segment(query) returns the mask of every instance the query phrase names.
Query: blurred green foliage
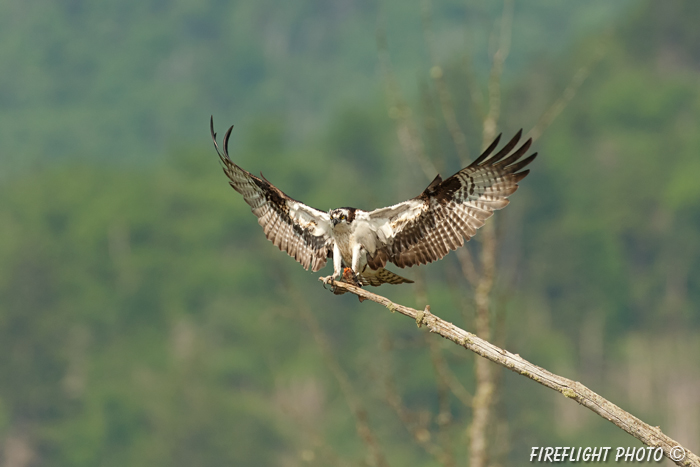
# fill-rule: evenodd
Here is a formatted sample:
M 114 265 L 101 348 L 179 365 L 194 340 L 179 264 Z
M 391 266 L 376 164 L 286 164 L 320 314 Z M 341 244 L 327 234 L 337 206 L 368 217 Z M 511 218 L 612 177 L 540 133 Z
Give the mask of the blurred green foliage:
M 361 465 L 366 455 L 347 402 L 299 310 L 308 306 L 322 327 L 392 465 L 437 465 L 413 440 L 385 400 L 384 379 L 391 375 L 406 406 L 418 414 L 437 413 L 438 395 L 425 333 L 406 320 L 349 296 L 335 297 L 265 240 L 248 207 L 227 184 L 207 138 L 208 113 L 238 115 L 230 146 L 234 159 L 251 172 L 261 171 L 290 195 L 323 210 L 344 204 L 371 209 L 418 194 L 427 182 L 403 158 L 374 73 L 373 44 L 375 5 L 364 2 L 231 3 L 153 2 L 103 4 L 76 1 L 37 5 L 15 2 L 0 4 L 1 58 L 18 73 L 0 75 L 0 138 L 6 170 L 0 184 L 0 447 L 6 460 L 24 443 L 31 454 L 25 465 L 115 466 L 270 465 Z M 605 53 L 568 107 L 535 145 L 540 155 L 509 208 L 496 216 L 502 241 L 500 274 L 493 303 L 504 346 L 551 370 L 579 380 L 694 449 L 700 447 L 697 362 L 700 294 L 700 186 L 697 182 L 700 115 L 695 2 L 649 2 L 622 10 L 597 4 L 570 24 L 589 32 L 604 18 L 625 10 L 604 42 Z M 503 371 L 496 408 L 499 424 L 492 437 L 503 465 L 526 463 L 532 446 L 637 446 L 637 441 L 579 406 L 521 377 Z M 504 90 L 503 132 L 532 125 L 565 88 L 578 66 L 587 61 L 602 38 L 531 28 L 532 24 L 554 25 L 558 16 L 539 4 L 516 10 L 513 51 L 515 72 Z M 411 91 L 430 153 L 444 176 L 459 166 L 430 78 L 412 70 L 424 65 L 423 56 L 402 56 L 412 43 L 421 44 L 420 5 L 385 3 L 382 19 L 395 43 L 402 87 Z M 428 302 L 439 316 L 470 329 L 470 314 L 459 312 L 460 300 L 471 295 L 465 284 L 453 278 L 457 266 L 452 254 L 442 262 L 406 274 L 426 276 Z M 474 155 L 480 146 L 479 114 L 465 88 L 460 48 L 453 43 L 443 67 Z M 468 12 L 467 24 L 489 18 L 472 52 L 477 76 L 486 68 L 476 50 L 501 8 L 436 2 L 436 21 L 451 32 Z M 451 399 L 452 442 L 457 458 L 464 458 L 470 410 Z M 471 357 L 441 344 L 445 358 L 468 390 L 473 388 Z M 383 287 L 378 291 L 409 306 L 417 306 L 413 287 Z M 540 51 L 552 37 L 568 37 L 550 57 Z M 17 34 L 17 28 L 30 25 L 37 34 Z M 220 134 L 232 118 L 216 118 Z M 143 164 L 147 150 L 163 155 Z
M 350 103 L 370 104 L 382 99 L 382 87 L 378 72 L 375 33 L 378 27 L 385 28 L 404 89 L 415 92 L 416 70 L 425 65 L 426 45 L 421 31 L 421 2 L 392 0 L 386 2 L 305 0 L 293 2 L 266 0 L 257 2 L 132 0 L 102 4 L 81 0 L 28 2 L 11 0 L 0 2 L 0 62 L 5 72 L 0 75 L 0 146 L 2 171 L 26 169 L 39 162 L 59 158 L 98 159 L 116 164 L 134 164 L 159 160 L 176 146 L 207 144 L 206 124 L 211 113 L 241 126 L 276 114 L 285 125 L 292 144 L 316 138 L 338 109 Z M 613 3 L 596 0 L 584 8 L 575 4 L 554 6 L 548 1 L 536 1 L 520 12 L 516 32 L 527 37 L 527 44 L 514 44 L 513 62 L 520 70 L 532 55 L 561 53 L 565 44 L 599 26 L 597 22 L 619 15 L 629 1 Z M 449 1 L 435 3 L 434 23 L 442 57 L 472 55 L 478 71 L 485 76 L 489 62 L 488 41 L 492 25 L 502 7 L 499 3 Z M 559 38 L 558 47 L 551 47 L 552 36 Z

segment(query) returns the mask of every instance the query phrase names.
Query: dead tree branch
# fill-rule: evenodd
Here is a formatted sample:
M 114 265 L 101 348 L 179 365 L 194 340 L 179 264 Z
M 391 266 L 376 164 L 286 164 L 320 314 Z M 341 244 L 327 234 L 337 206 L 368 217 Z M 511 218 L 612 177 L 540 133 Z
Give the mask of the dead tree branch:
M 677 442 L 663 433 L 660 428 L 651 426 L 594 392 L 579 382 L 554 374 L 543 368 L 539 367 L 519 356 L 499 347 L 432 314 L 428 306 L 423 310 L 418 310 L 395 303 L 384 297 L 346 283 L 335 281 L 332 285 L 337 288 L 383 305 L 393 312 L 398 312 L 415 320 L 418 327 L 425 325 L 430 331 L 512 371 L 527 377 L 570 398 L 604 418 L 647 445 L 653 447 L 661 447 L 665 455 L 679 466 L 690 467 L 700 467 L 700 457 L 683 447 Z M 684 456 L 677 460 L 681 448 Z
M 507 0 L 504 5 L 504 9 L 500 24 L 500 35 L 498 48 L 493 57 L 491 72 L 488 85 L 489 101 L 489 111 L 483 123 L 483 135 L 484 149 L 489 142 L 493 140 L 496 134 L 496 128 L 501 109 L 501 78 L 504 64 L 510 50 L 511 33 L 513 14 L 513 4 L 512 0 Z
M 368 450 L 370 465 L 378 467 L 390 467 L 379 443 L 369 424 L 367 412 L 358 399 L 347 374 L 334 356 L 329 343 L 316 318 L 303 300 L 292 292 L 302 317 L 311 331 L 326 361 L 329 368 L 335 377 L 350 409 L 355 418 L 355 422 L 357 434 Z
M 452 372 L 439 349 L 435 344 L 435 340 L 428 343 L 432 362 L 441 385 L 442 385 L 449 389 L 454 396 L 467 407 L 471 407 L 472 405 L 473 396 L 469 392 L 462 384 L 453 372 Z M 441 411 L 447 413 L 447 411 Z
M 574 98 L 578 90 L 588 77 L 594 66 L 602 59 L 604 50 L 601 46 L 590 62 L 580 67 L 574 75 L 562 93 L 552 105 L 545 111 L 536 124 L 528 133 L 525 138 L 531 138 L 533 142 L 540 138 L 543 133 L 553 122 L 566 107 L 570 101 Z
M 453 103 L 453 99 L 445 82 L 443 70 L 437 63 L 437 48 L 432 28 L 432 9 L 431 0 L 424 0 L 422 10 L 424 35 L 433 66 L 430 71 L 431 76 L 435 82 L 437 91 L 444 120 L 452 138 L 457 153 L 462 163 L 466 164 L 470 158 L 467 143 L 467 139 L 459 124 Z
M 385 377 L 385 383 L 386 398 L 388 403 L 396 413 L 405 428 L 419 445 L 438 462 L 442 465 L 448 467 L 455 467 L 456 465 L 453 457 L 450 453 L 445 451 L 441 445 L 435 442 L 429 428 L 429 423 L 430 419 L 429 415 L 422 417 L 410 412 L 404 403 L 399 392 L 388 371 Z
M 486 433 L 492 414 L 492 406 L 496 385 L 493 369 L 485 360 L 477 359 L 475 365 L 476 388 L 472 403 L 473 417 L 468 430 L 470 445 L 470 467 L 483 467 L 487 464 L 488 442 Z M 489 92 L 489 111 L 483 122 L 482 137 L 482 150 L 495 136 L 501 109 L 501 81 L 504 64 L 510 49 L 513 14 L 513 1 L 505 0 L 501 21 L 498 48 L 494 55 L 488 86 Z M 484 227 L 482 235 L 481 272 L 476 285 L 474 297 L 476 308 L 475 328 L 478 336 L 489 341 L 491 337 L 490 308 L 491 292 L 493 287 L 496 265 L 496 244 L 495 223 L 491 222 Z
M 470 451 L 470 467 L 482 467 L 486 465 L 488 443 L 486 432 L 491 416 L 491 407 L 496 386 L 492 367 L 485 360 L 477 359 L 474 368 L 477 385 L 472 402 L 472 422 L 469 427 Z M 496 243 L 494 222 L 485 226 L 482 238 L 482 272 L 475 290 L 476 317 L 475 324 L 477 335 L 486 340 L 491 338 L 490 308 L 491 290 L 493 286 L 495 270 Z
M 426 177 L 431 180 L 438 171 L 425 153 L 425 147 L 418 128 L 412 116 L 412 111 L 402 96 L 398 81 L 392 67 L 385 32 L 381 29 L 377 29 L 377 48 L 390 106 L 389 115 L 397 120 L 397 136 L 404 152 L 409 157 L 418 162 Z

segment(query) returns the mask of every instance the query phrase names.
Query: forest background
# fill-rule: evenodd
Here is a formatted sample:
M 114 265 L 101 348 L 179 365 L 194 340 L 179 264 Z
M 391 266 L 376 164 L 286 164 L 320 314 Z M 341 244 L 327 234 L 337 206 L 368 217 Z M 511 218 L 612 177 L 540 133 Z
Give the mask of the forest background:
M 474 356 L 369 302 L 330 294 L 308 273 L 266 241 L 249 208 L 222 175 L 208 133 L 212 113 L 220 134 L 232 123 L 231 157 L 253 173 L 260 172 L 290 195 L 320 209 L 349 205 L 371 210 L 419 194 L 430 181 L 399 143 L 397 123 L 411 108 L 433 163 L 445 177 L 461 165 L 440 110 L 438 78 L 448 86 L 472 158 L 482 146 L 479 102 L 485 102 L 492 59 L 503 24 L 503 3 L 480 1 L 334 1 L 257 2 L 130 0 L 115 2 L 7 0 L 0 7 L 0 466 L 368 465 L 371 461 L 337 370 L 344 374 L 389 465 L 440 466 L 423 441 L 437 440 L 465 466 L 470 407 L 441 392 L 435 363 L 444 362 L 469 398 L 474 386 Z M 700 2 L 593 1 L 581 2 L 514 2 L 510 48 L 503 72 L 499 132 L 530 131 L 557 101 L 566 104 L 534 144 L 540 155 L 509 207 L 495 216 L 500 243 L 492 306 L 495 342 L 550 370 L 581 382 L 695 451 L 700 451 L 700 113 Z M 497 367 L 498 382 L 489 431 L 491 465 L 526 464 L 532 446 L 639 446 L 638 441 L 559 394 Z M 434 314 L 472 330 L 471 293 L 453 253 L 440 263 L 402 272 L 420 285 L 376 289 L 408 307 L 430 303 Z M 395 83 L 387 81 L 379 56 L 383 36 Z M 390 96 L 400 92 L 408 106 L 396 108 Z M 467 246 L 478 255 L 478 237 Z

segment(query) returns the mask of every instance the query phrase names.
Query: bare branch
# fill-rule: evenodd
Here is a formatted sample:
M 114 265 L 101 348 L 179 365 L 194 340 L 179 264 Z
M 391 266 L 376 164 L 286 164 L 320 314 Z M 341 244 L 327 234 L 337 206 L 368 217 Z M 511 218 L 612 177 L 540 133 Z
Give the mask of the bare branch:
M 384 372 L 384 383 L 386 394 L 386 398 L 389 405 L 395 412 L 407 431 L 412 435 L 414 439 L 425 451 L 436 459 L 440 464 L 450 467 L 456 466 L 453 456 L 447 452 L 439 445 L 432 440 L 432 435 L 429 429 L 429 417 L 420 417 L 410 411 L 403 402 L 401 396 L 394 383 L 390 369 Z M 389 345 L 384 345 L 387 347 L 385 355 L 389 358 Z
M 536 124 L 528 133 L 524 139 L 531 138 L 535 142 L 566 107 L 575 96 L 579 88 L 586 80 L 595 64 L 602 58 L 604 51 L 603 47 L 599 47 L 597 52 L 589 63 L 579 68 L 572 78 L 570 82 L 556 101 L 545 111 Z
M 377 29 L 377 45 L 379 58 L 389 99 L 389 115 L 397 121 L 397 136 L 405 154 L 417 161 L 427 178 L 431 181 L 438 171 L 429 159 L 425 153 L 425 148 L 417 126 L 412 117 L 412 111 L 401 95 L 400 89 L 392 67 L 385 34 L 383 30 Z
M 512 0 L 506 0 L 504 3 L 504 9 L 502 18 L 500 24 L 500 30 L 499 45 L 497 50 L 494 55 L 488 86 L 489 92 L 489 111 L 484 121 L 483 128 L 483 148 L 493 140 L 496 134 L 497 123 L 500 116 L 501 103 L 501 93 L 500 82 L 505 61 L 509 53 L 510 48 L 511 32 L 513 13 L 513 4 Z
M 440 383 L 449 389 L 455 397 L 461 401 L 466 407 L 472 407 L 472 396 L 462 384 L 449 367 L 435 341 L 432 340 L 428 342 L 432 362 L 437 374 Z
M 448 431 L 453 419 L 450 406 L 450 394 L 452 391 L 448 381 L 445 376 L 447 372 L 442 370 L 448 369 L 447 365 L 442 356 L 438 341 L 429 338 L 425 336 L 431 357 L 431 361 L 436 371 L 436 375 L 438 403 L 439 412 L 436 418 L 436 422 L 438 426 L 438 435 L 445 454 L 445 465 L 456 466 L 453 450 L 453 444 Z
M 472 404 L 473 414 L 472 422 L 469 428 L 470 450 L 470 467 L 482 467 L 486 466 L 488 443 L 486 434 L 492 411 L 492 402 L 496 385 L 492 369 L 483 359 L 476 359 L 475 367 L 476 388 Z M 483 123 L 482 148 L 486 147 L 495 137 L 497 124 L 500 117 L 501 105 L 501 78 L 505 61 L 509 53 L 510 47 L 513 12 L 513 0 L 505 0 L 501 21 L 498 48 L 494 55 L 488 86 L 489 92 L 489 111 Z M 495 272 L 496 246 L 495 222 L 490 222 L 484 227 L 482 235 L 481 272 L 475 291 L 476 317 L 475 324 L 477 335 L 488 340 L 491 336 L 490 311 L 490 296 Z
M 334 356 L 324 333 L 321 329 L 317 320 L 304 300 L 288 287 L 288 291 L 294 297 L 301 315 L 312 333 L 326 361 L 329 368 L 338 382 L 342 393 L 355 419 L 356 428 L 358 435 L 368 449 L 372 465 L 380 467 L 390 467 L 376 438 L 369 425 L 366 411 L 359 401 L 347 375 Z
M 447 433 L 447 429 L 452 419 L 450 408 L 449 395 L 454 385 L 459 392 L 459 386 L 463 390 L 460 396 L 467 392 L 449 371 L 435 340 L 428 340 L 427 344 L 430 351 L 431 360 L 435 369 L 439 411 L 436 420 L 438 427 L 438 435 L 441 439 L 442 448 L 438 449 L 432 448 L 432 451 L 439 462 L 446 466 L 456 466 L 456 462 L 452 451 L 451 440 Z M 423 275 L 419 271 L 415 278 L 414 290 L 417 304 L 421 306 L 428 303 L 425 279 Z M 452 387 L 450 384 L 448 373 L 453 377 Z M 425 449 L 430 453 L 431 450 Z
M 439 127 L 439 121 L 433 95 L 433 91 L 427 82 L 422 82 L 420 86 L 421 119 L 423 130 L 426 149 L 426 154 L 430 154 L 431 160 L 440 161 L 444 160 L 442 153 L 442 148 L 441 135 Z M 438 164 L 435 164 L 438 169 Z
M 659 427 L 652 427 L 591 390 L 579 382 L 557 375 L 522 358 L 448 322 L 431 313 L 429 307 L 424 310 L 417 310 L 393 302 L 387 298 L 343 282 L 334 282 L 333 286 L 384 306 L 393 312 L 398 312 L 415 320 L 418 327 L 425 325 L 431 332 L 439 335 L 485 358 L 514 372 L 529 378 L 544 386 L 561 393 L 566 397 L 572 399 L 620 428 L 648 446 L 662 448 L 665 455 L 679 466 L 690 467 L 700 467 L 700 457 L 681 446 L 685 455 L 681 461 L 674 461 L 670 452 L 681 445 L 663 433 Z
M 491 414 L 491 408 L 495 387 L 492 369 L 484 359 L 477 359 L 475 362 L 475 374 L 477 382 L 476 392 L 472 400 L 472 411 L 473 415 L 472 422 L 468 430 L 470 441 L 470 465 L 477 465 L 481 466 L 486 465 L 487 447 L 487 429 Z
M 463 59 L 463 70 L 465 82 L 470 95 L 471 104 L 476 116 L 482 120 L 485 118 L 484 99 L 483 92 L 480 87 L 477 77 L 475 75 L 469 56 L 465 56 Z
M 472 256 L 468 248 L 458 248 L 456 252 L 462 271 L 463 275 L 473 287 L 477 287 L 479 280 L 479 276 L 476 269 Z
M 424 34 L 432 64 L 430 74 L 435 82 L 443 116 L 461 162 L 465 164 L 469 161 L 469 153 L 467 143 L 467 139 L 458 122 L 453 104 L 453 99 L 445 82 L 442 68 L 437 63 L 437 57 L 434 37 L 432 27 L 432 9 L 431 0 L 423 0 L 422 14 Z

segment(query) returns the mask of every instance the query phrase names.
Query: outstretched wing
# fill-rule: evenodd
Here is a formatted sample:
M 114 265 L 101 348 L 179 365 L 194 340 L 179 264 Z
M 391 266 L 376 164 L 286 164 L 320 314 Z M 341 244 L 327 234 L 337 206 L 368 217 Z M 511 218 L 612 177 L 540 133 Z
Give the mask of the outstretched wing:
M 464 239 L 469 240 L 492 214 L 494 210 L 503 209 L 509 202 L 507 197 L 518 189 L 517 183 L 528 174 L 529 170 L 520 171 L 536 157 L 537 152 L 524 159 L 520 159 L 528 150 L 531 144 L 530 138 L 511 154 L 521 138 L 522 130 L 497 153 L 491 156 L 500 139 L 500 135 L 472 164 L 443 181 L 439 174 L 420 196 L 399 204 L 367 213 L 369 220 L 382 246 L 372 255 L 368 255 L 368 263 L 373 270 L 382 267 L 389 261 L 400 267 L 408 267 L 418 264 L 426 264 L 437 260 L 463 245 Z
M 258 222 L 262 227 L 267 238 L 282 250 L 286 252 L 308 270 L 310 266 L 315 273 L 326 264 L 327 258 L 332 251 L 332 241 L 329 234 L 331 227 L 329 215 L 295 200 L 288 196 L 264 178 L 258 178 L 234 163 L 230 158 L 228 152 L 228 142 L 233 126 L 228 129 L 223 139 L 223 154 L 219 148 L 211 117 L 211 134 L 216 149 L 223 166 L 223 170 L 230 180 L 230 184 L 235 190 L 243 195 L 244 199 L 251 207 L 252 212 L 258 217 Z

